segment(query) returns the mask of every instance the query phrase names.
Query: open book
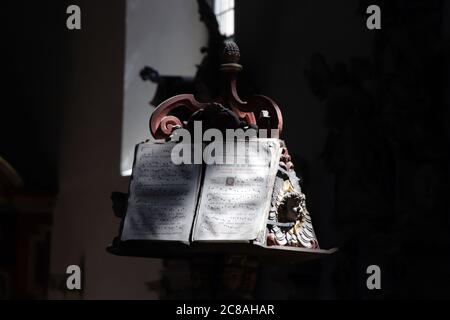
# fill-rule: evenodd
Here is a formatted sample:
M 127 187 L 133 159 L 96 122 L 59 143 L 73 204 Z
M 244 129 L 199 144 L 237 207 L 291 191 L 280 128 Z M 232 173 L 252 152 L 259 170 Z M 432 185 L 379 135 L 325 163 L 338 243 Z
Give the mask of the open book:
M 140 143 L 136 148 L 132 177 L 130 183 L 128 205 L 121 233 L 121 241 L 134 240 L 175 241 L 186 243 L 197 242 L 251 242 L 264 245 L 266 236 L 266 226 L 271 203 L 272 193 L 281 153 L 281 141 L 277 139 L 255 139 L 246 143 L 244 155 L 236 153 L 233 163 L 216 164 L 174 164 L 171 157 L 174 143 Z M 210 159 L 205 158 L 205 163 L 211 163 Z

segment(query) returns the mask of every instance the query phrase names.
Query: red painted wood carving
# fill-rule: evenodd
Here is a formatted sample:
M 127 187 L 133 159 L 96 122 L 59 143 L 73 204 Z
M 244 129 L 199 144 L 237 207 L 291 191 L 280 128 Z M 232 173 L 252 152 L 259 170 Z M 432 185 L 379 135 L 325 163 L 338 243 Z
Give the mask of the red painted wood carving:
M 230 41 L 225 44 L 223 62 L 220 68 L 224 78 L 224 82 L 222 94 L 218 98 L 213 101 L 207 102 L 198 102 L 192 94 L 183 94 L 172 97 L 160 104 L 154 111 L 150 119 L 150 129 L 152 136 L 156 139 L 164 139 L 170 136 L 175 126 L 185 127 L 189 119 L 181 119 L 174 115 L 174 111 L 178 108 L 183 107 L 191 112 L 190 116 L 196 112 L 204 108 L 211 103 L 217 103 L 234 112 L 241 121 L 245 121 L 249 125 L 257 125 L 259 129 L 278 129 L 279 136 L 281 135 L 283 124 L 282 114 L 277 104 L 271 99 L 262 95 L 256 95 L 249 98 L 248 101 L 244 101 L 238 96 L 236 84 L 238 73 L 242 70 L 242 66 L 238 63 L 240 58 L 239 48 L 235 43 Z

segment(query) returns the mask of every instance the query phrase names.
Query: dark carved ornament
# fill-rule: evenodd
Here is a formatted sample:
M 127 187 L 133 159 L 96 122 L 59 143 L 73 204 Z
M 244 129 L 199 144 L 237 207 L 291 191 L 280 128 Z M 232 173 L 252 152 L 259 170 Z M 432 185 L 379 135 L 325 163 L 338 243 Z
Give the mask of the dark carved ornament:
M 228 41 L 225 44 L 220 70 L 222 75 L 223 89 L 219 97 L 209 102 L 200 102 L 191 94 L 183 94 L 172 97 L 161 103 L 154 111 L 150 119 L 150 129 L 152 136 L 156 139 L 165 139 L 169 138 L 175 128 L 186 128 L 193 115 L 211 105 L 211 103 L 218 104 L 223 107 L 234 113 L 241 122 L 243 126 L 256 127 L 260 129 L 277 129 L 279 134 L 281 135 L 283 124 L 282 114 L 277 104 L 271 99 L 262 95 L 254 95 L 244 102 L 239 96 L 237 90 L 237 75 L 243 69 L 239 62 L 240 54 L 238 46 L 234 42 Z

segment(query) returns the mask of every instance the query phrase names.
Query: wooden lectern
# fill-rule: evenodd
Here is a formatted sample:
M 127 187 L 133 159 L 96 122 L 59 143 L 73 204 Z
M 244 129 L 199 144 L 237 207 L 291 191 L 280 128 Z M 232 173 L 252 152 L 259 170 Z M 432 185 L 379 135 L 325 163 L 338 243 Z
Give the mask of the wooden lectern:
M 239 63 L 240 55 L 238 46 L 233 42 L 229 41 L 224 44 L 223 62 L 220 66 L 220 70 L 223 76 L 222 92 L 220 96 L 212 101 L 206 102 L 198 102 L 192 94 L 181 94 L 168 99 L 160 104 L 154 111 L 150 119 L 150 132 L 155 139 L 168 139 L 177 128 L 189 128 L 194 120 L 201 120 L 207 123 L 209 127 L 221 129 L 230 129 L 254 127 L 260 129 L 267 129 L 272 138 L 281 138 L 283 127 L 283 118 L 279 106 L 271 99 L 262 95 L 255 95 L 244 101 L 239 97 L 236 85 L 238 73 L 243 69 Z M 186 247 L 177 243 L 167 243 L 138 240 L 121 241 L 120 236 L 115 238 L 112 244 L 106 249 L 112 254 L 124 256 L 134 256 L 158 258 L 190 258 L 200 256 L 244 255 L 261 259 L 265 258 L 290 261 L 303 261 L 321 257 L 334 252 L 335 250 L 320 250 L 317 245 L 311 248 L 274 245 L 269 247 L 258 247 L 235 243 L 222 243 L 200 244 Z M 122 228 L 127 206 L 127 194 L 115 192 L 112 196 L 114 211 L 117 217 L 122 219 Z M 293 171 L 294 167 L 287 148 L 283 148 L 280 165 L 286 172 Z M 226 115 L 211 114 L 205 111 L 211 104 L 226 109 Z

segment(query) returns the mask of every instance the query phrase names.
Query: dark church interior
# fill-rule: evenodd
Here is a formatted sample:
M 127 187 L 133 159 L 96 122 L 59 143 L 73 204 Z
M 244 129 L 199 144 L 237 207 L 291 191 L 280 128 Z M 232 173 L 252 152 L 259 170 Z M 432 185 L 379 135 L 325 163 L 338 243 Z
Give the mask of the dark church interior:
M 4 1 L 1 21 L 4 32 L 2 51 L 2 114 L 0 118 L 0 300 L 17 300 L 192 300 L 207 299 L 339 300 L 450 299 L 450 89 L 450 3 L 442 0 L 347 0 L 343 1 L 207 0 L 79 0 L 75 1 Z M 223 42 L 231 39 L 239 46 L 241 71 L 236 86 L 243 99 L 260 93 L 276 101 L 283 115 L 283 138 L 290 151 L 321 250 L 337 249 L 331 254 L 313 260 L 266 259 L 220 254 L 173 258 L 119 256 L 108 250 L 122 224 L 113 207 L 128 192 L 134 144 L 150 138 L 149 120 L 157 105 L 177 94 L 193 94 L 198 101 L 209 101 L 221 92 L 220 69 Z M 82 290 L 70 290 L 66 285 L 68 265 L 80 266 Z M 377 4 L 381 10 L 381 29 L 368 30 L 366 7 Z M 67 27 L 70 4 L 81 8 L 81 28 L 72 30 Z M 368 289 L 368 267 L 375 265 L 381 272 L 381 289 Z

